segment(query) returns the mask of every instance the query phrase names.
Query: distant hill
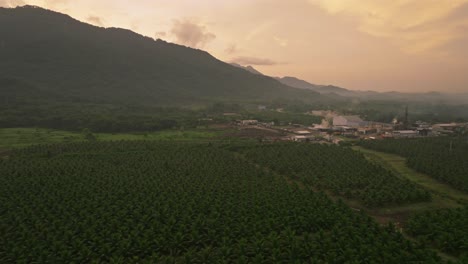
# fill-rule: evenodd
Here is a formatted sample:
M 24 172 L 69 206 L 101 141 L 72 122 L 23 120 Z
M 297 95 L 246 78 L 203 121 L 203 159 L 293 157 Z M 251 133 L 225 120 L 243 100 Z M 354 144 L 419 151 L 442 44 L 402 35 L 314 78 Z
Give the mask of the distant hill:
M 286 85 L 297 88 L 310 90 L 323 94 L 336 94 L 344 96 L 351 96 L 355 95 L 355 92 L 340 87 L 329 85 L 320 85 L 312 84 L 308 82 L 294 77 L 289 77 L 287 76 L 282 78 L 276 77 L 277 80 Z
M 11 84 L 15 80 L 38 93 L 43 92 L 47 99 L 52 94 L 59 98 L 107 103 L 125 103 L 171 105 L 184 105 L 202 102 L 221 101 L 269 101 L 277 99 L 311 101 L 320 101 L 327 98 L 315 92 L 292 88 L 264 75 L 247 73 L 243 70 L 218 60 L 206 52 L 146 37 L 125 29 L 96 27 L 76 20 L 66 15 L 36 7 L 27 6 L 11 9 L 0 7 L 0 79 Z
M 261 75 L 262 75 L 264 74 L 260 72 L 253 67 L 249 65 L 250 66 L 243 66 L 239 64 L 235 63 L 229 63 L 234 66 L 245 70 L 254 74 Z
M 298 88 L 303 89 L 318 90 L 319 88 L 319 86 L 297 78 L 295 77 L 291 77 L 285 76 L 287 77 L 279 78 L 281 77 L 276 77 L 276 79 L 283 83 L 288 85 L 289 86 Z
M 306 81 L 293 77 L 286 76 L 281 78 L 279 77 L 275 77 L 273 78 L 288 86 L 296 88 L 309 90 L 314 91 L 321 94 L 333 94 L 346 96 L 350 96 L 354 95 L 354 92 L 340 87 L 329 85 L 318 85 L 312 84 Z M 265 75 L 260 72 L 253 67 L 249 65 L 247 66 L 243 66 L 239 64 L 235 63 L 229 63 L 234 66 L 245 70 L 254 74 L 261 75 Z
M 468 100 L 468 93 L 451 94 L 438 92 L 417 93 L 387 92 L 363 91 L 355 90 L 351 90 L 331 85 L 320 85 L 312 84 L 306 81 L 293 77 L 284 77 L 282 78 L 276 77 L 277 80 L 286 85 L 297 88 L 311 90 L 319 93 L 323 95 L 337 95 L 345 97 L 363 100 L 381 100 L 388 101 L 411 102 L 439 103 L 444 104 L 467 104 Z

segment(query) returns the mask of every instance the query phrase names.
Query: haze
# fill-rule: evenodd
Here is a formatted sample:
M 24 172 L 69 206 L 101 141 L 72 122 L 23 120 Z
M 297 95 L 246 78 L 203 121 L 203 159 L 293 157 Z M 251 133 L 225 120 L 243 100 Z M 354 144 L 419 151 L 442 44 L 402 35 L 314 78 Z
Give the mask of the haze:
M 68 14 L 75 18 L 98 26 L 127 28 L 147 36 L 206 50 L 221 60 L 253 66 L 265 74 L 273 76 L 294 76 L 318 84 L 332 84 L 358 90 L 418 92 L 432 91 L 455 92 L 468 92 L 468 23 L 468 0 L 342 0 L 236 0 L 200 0 L 196 1 L 184 0 L 142 0 L 138 1 L 106 0 L 97 1 L 89 0 L 70 1 L 66 0 L 0 0 L 0 6 L 7 7 L 29 4 L 43 7 Z

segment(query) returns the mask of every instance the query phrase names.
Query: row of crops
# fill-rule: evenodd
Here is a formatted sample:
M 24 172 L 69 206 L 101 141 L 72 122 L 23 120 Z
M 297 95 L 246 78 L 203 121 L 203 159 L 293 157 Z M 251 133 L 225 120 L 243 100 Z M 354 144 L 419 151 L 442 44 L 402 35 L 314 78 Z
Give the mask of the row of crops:
M 440 249 L 445 252 L 459 257 L 467 263 L 468 261 L 468 207 L 463 207 L 465 208 L 446 209 L 424 212 L 413 217 L 407 224 L 408 233 L 419 240 L 421 243 L 428 244 Z
M 285 143 L 281 144 L 259 145 L 245 148 L 241 150 L 247 159 L 291 178 L 297 179 L 306 184 L 320 190 L 329 190 L 335 194 L 349 198 L 360 199 L 366 206 L 373 207 L 387 205 L 397 205 L 431 200 L 430 193 L 407 180 L 397 176 L 392 172 L 376 164 L 371 163 L 361 154 L 350 149 L 333 145 L 299 144 Z
M 407 240 L 391 226 L 381 227 L 365 214 L 356 212 L 342 203 L 331 201 L 326 195 L 288 183 L 281 177 L 252 164 L 236 153 L 211 144 L 140 142 L 96 142 L 38 146 L 14 152 L 8 159 L 0 160 L 0 263 L 232 263 L 437 263 L 441 261 L 434 253 Z M 351 155 L 332 149 L 338 164 Z M 364 186 L 370 179 L 358 178 Z M 285 158 L 276 162 L 289 162 Z
M 407 162 L 408 166 L 418 171 L 426 174 L 442 182 L 444 182 L 464 192 L 468 192 L 468 138 L 436 137 L 438 138 L 406 139 L 390 139 L 370 141 L 362 141 L 360 144 L 364 147 L 375 150 L 396 154 L 407 158 Z

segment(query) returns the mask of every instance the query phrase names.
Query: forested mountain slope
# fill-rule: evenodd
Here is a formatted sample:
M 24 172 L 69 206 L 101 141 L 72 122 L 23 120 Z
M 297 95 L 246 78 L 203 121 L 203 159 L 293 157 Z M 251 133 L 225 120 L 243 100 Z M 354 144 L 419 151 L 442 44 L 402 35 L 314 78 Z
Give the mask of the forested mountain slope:
M 154 40 L 124 29 L 95 27 L 78 21 L 66 15 L 36 7 L 26 6 L 13 9 L 0 8 L 0 79 L 16 80 L 36 87 L 36 91 L 43 91 L 50 100 L 50 93 L 76 100 L 86 100 L 96 102 L 127 102 L 143 104 L 178 105 L 215 100 L 246 101 L 284 99 L 312 101 L 322 100 L 324 97 L 312 91 L 306 91 L 289 87 L 267 76 L 255 75 L 216 59 L 205 51 L 197 50 L 159 40 Z

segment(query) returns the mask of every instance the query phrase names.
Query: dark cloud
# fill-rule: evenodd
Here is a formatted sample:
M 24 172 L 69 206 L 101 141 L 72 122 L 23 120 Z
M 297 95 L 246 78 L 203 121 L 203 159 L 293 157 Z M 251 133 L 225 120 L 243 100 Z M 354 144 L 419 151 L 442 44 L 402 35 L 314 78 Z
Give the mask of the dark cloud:
M 249 57 L 245 56 L 241 56 L 233 59 L 232 62 L 237 63 L 243 65 L 275 65 L 279 64 L 279 63 L 269 59 L 263 58 Z
M 97 16 L 89 16 L 87 19 L 87 21 L 95 25 L 100 26 L 104 26 L 103 21 L 103 19 Z
M 177 43 L 185 45 L 196 48 L 200 48 L 210 41 L 217 37 L 213 33 L 207 32 L 205 26 L 199 24 L 190 20 L 186 19 L 184 20 L 175 20 L 172 28 L 171 32 L 175 37 Z
M 5 7 L 9 8 L 19 6 L 25 5 L 25 2 L 22 0 L 0 0 L 0 7 Z

